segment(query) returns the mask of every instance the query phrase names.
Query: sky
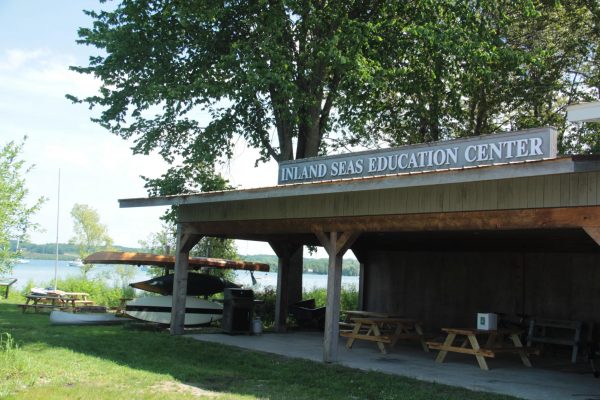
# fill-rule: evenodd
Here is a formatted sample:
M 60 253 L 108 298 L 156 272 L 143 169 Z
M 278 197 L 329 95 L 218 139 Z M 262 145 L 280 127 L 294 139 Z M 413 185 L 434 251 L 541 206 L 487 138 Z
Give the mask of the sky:
M 109 132 L 89 119 L 99 113 L 81 104 L 75 105 L 65 98 L 65 94 L 83 96 L 95 93 L 100 84 L 92 78 L 68 70 L 71 65 L 87 66 L 88 57 L 97 54 L 97 49 L 76 44 L 77 28 L 91 26 L 91 20 L 82 10 L 97 10 L 104 6 L 97 0 L 0 0 L 0 146 L 12 141 L 20 142 L 27 135 L 22 158 L 34 168 L 25 175 L 29 196 L 29 203 L 42 196 L 48 199 L 33 220 L 43 229 L 29 234 L 33 243 L 54 243 L 58 234 L 58 242 L 66 242 L 73 237 L 73 221 L 69 213 L 75 203 L 85 204 L 95 209 L 116 245 L 136 247 L 152 233 L 161 230 L 160 216 L 166 211 L 164 207 L 133 208 L 119 209 L 118 199 L 148 197 L 141 176 L 158 177 L 166 170 L 166 165 L 158 155 L 132 155 L 131 144 Z M 240 143 L 232 162 L 220 171 L 236 187 L 245 188 L 277 185 L 277 164 L 273 162 L 253 168 L 257 153 Z M 238 241 L 237 245 L 239 254 L 273 254 L 267 244 Z M 60 197 L 58 188 L 60 169 Z

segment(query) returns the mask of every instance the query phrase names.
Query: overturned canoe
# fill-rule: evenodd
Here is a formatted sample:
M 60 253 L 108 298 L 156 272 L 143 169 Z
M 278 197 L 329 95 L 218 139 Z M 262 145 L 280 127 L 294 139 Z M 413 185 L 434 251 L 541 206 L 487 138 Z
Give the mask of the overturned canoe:
M 87 264 L 124 264 L 142 266 L 155 266 L 170 269 L 174 269 L 176 259 L 175 256 L 160 255 L 147 253 L 125 252 L 110 252 L 104 251 L 94 253 L 85 258 L 83 262 Z M 189 269 L 211 268 L 224 269 L 231 269 L 269 272 L 269 264 L 213 258 L 201 257 L 190 257 L 188 261 Z
M 187 280 L 187 296 L 209 296 L 214 294 L 223 292 L 225 288 L 239 288 L 240 286 L 223 278 L 207 274 L 189 273 Z M 161 276 L 145 281 L 130 284 L 131 287 L 145 291 L 167 295 L 173 295 L 174 275 Z
M 148 296 L 134 299 L 126 303 L 125 313 L 131 317 L 145 321 L 163 324 L 170 324 L 173 298 L 170 296 Z M 187 297 L 184 324 L 187 326 L 208 324 L 222 318 L 223 306 L 219 303 L 214 302 L 193 297 Z
M 128 319 L 117 317 L 113 314 L 103 313 L 72 313 L 54 310 L 50 314 L 50 323 L 54 325 L 92 325 L 115 324 L 126 322 Z

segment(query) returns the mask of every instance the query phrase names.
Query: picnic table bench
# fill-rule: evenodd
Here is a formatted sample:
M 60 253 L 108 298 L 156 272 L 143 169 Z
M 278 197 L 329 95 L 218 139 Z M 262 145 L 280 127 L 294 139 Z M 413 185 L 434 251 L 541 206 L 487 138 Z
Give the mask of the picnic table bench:
M 485 359 L 486 358 L 493 358 L 500 352 L 514 353 L 519 355 L 523 364 L 527 367 L 531 367 L 531 363 L 529 359 L 528 354 L 536 352 L 530 348 L 527 348 L 523 346 L 519 336 L 523 330 L 510 329 L 492 330 L 482 330 L 463 328 L 441 328 L 447 335 L 443 343 L 433 341 L 427 342 L 427 346 L 431 349 L 440 350 L 435 361 L 439 363 L 443 363 L 448 353 L 451 352 L 474 355 L 481 369 L 486 370 L 490 370 Z M 481 346 L 477 337 L 487 337 L 485 345 Z M 464 337 L 458 346 L 454 344 L 456 337 Z M 504 342 L 506 338 L 510 339 L 510 344 Z
M 94 302 L 88 299 L 89 294 L 82 292 L 73 292 L 49 291 L 45 294 L 32 294 L 26 295 L 26 300 L 25 304 L 18 304 L 24 314 L 30 308 L 37 312 L 42 309 L 65 309 L 70 308 L 75 311 L 80 306 L 89 306 L 94 304 Z
M 363 340 L 375 342 L 379 349 L 383 354 L 387 354 L 386 344 L 394 347 L 397 342 L 402 339 L 419 340 L 424 351 L 429 351 L 424 339 L 421 322 L 417 320 L 404 318 L 376 317 L 351 317 L 352 330 L 346 329 L 340 331 L 340 335 L 348 338 L 346 345 L 347 348 L 351 348 L 356 340 Z
M 571 362 L 576 363 L 579 348 L 581 344 L 581 340 L 583 324 L 581 321 L 560 320 L 554 319 L 536 318 L 531 320 L 528 333 L 527 341 L 528 347 L 533 343 L 539 343 L 543 346 L 544 344 L 563 345 L 572 347 Z M 591 329 L 588 333 L 591 334 Z

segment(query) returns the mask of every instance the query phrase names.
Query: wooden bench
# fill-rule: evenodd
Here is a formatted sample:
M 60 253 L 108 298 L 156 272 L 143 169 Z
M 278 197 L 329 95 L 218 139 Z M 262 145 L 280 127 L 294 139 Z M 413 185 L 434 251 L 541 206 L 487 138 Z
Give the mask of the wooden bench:
M 352 330 L 340 330 L 340 336 L 348 338 L 346 345 L 347 348 L 351 348 L 355 340 L 362 340 L 375 342 L 378 347 L 383 354 L 387 354 L 386 343 L 392 347 L 401 339 L 411 339 L 420 341 L 424 351 L 429 351 L 423 338 L 423 334 L 420 321 L 404 318 L 390 318 L 374 317 L 370 318 L 364 317 L 355 317 L 351 319 Z
M 571 362 L 576 363 L 580 343 L 582 327 L 583 325 L 581 321 L 546 319 L 538 318 L 530 320 L 527 342 L 528 348 L 533 343 L 563 345 L 572 347 Z
M 21 308 L 23 313 L 25 313 L 28 309 L 33 308 L 36 313 L 41 309 L 44 310 L 44 309 L 49 310 L 59 309 L 63 309 L 64 307 L 58 305 L 48 304 L 41 304 L 37 303 L 39 304 L 17 304 L 18 307 Z
M 80 306 L 90 306 L 94 305 L 94 301 L 88 300 L 74 300 L 73 303 L 75 307 Z

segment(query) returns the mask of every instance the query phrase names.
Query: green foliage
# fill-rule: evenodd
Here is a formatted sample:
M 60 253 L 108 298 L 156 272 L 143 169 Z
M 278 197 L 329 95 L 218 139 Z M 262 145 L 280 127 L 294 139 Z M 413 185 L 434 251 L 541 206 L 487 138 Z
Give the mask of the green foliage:
M 37 199 L 32 205 L 27 205 L 26 200 L 28 190 L 25 185 L 24 175 L 31 169 L 26 167 L 24 160 L 20 159 L 24 144 L 25 138 L 22 143 L 18 144 L 13 141 L 9 142 L 0 148 L 0 275 L 11 271 L 15 260 L 19 255 L 11 250 L 10 240 L 13 236 L 21 239 L 25 238 L 28 231 L 32 226 L 30 219 L 39 209 L 46 199 L 42 198 Z
M 340 310 L 356 310 L 358 307 L 358 292 L 357 288 L 353 285 L 347 285 L 342 287 L 340 298 Z M 326 288 L 314 288 L 309 290 L 305 290 L 303 294 L 303 299 L 315 299 L 315 303 L 317 307 L 321 307 L 326 306 L 327 292 Z
M 276 289 L 272 287 L 266 287 L 261 290 L 255 292 L 255 298 L 264 302 L 260 305 L 255 307 L 255 313 L 261 320 L 266 328 L 273 327 L 275 315 L 276 293 Z M 342 286 L 340 301 L 341 310 L 356 310 L 358 306 L 358 291 L 354 285 Z M 303 291 L 303 300 L 315 299 L 316 308 L 326 306 L 327 290 L 324 288 L 311 288 L 313 289 Z
M 102 85 L 99 94 L 82 99 L 69 95 L 70 100 L 101 108 L 97 122 L 117 135 L 135 141 L 134 153 L 147 154 L 156 150 L 172 167 L 161 178 L 147 180 L 152 195 L 182 193 L 200 187 L 204 190 L 223 185 L 214 174 L 214 164 L 232 157 L 234 144 L 242 138 L 251 146 L 259 150 L 262 160 L 273 159 L 278 161 L 315 156 L 321 151 L 336 115 L 333 111 L 350 71 L 359 69 L 364 47 L 370 34 L 370 27 L 379 17 L 382 6 L 377 2 L 325 2 L 321 4 L 285 0 L 270 3 L 266 2 L 161 1 L 130 0 L 122 2 L 111 11 L 88 11 L 94 23 L 92 28 L 80 28 L 78 43 L 97 47 L 102 54 L 91 58 L 88 67 L 71 67 L 78 72 L 100 78 Z M 197 120 L 206 117 L 212 120 L 205 126 Z
M 31 384 L 35 383 L 36 378 L 31 372 L 31 361 L 29 356 L 20 350 L 14 339 L 13 334 L 6 332 L 0 332 L 0 382 L 4 383 L 0 385 L 0 398 L 4 398 L 24 383 Z
M 100 217 L 97 211 L 89 206 L 84 204 L 75 204 L 71 210 L 71 214 L 74 224 L 74 236 L 69 242 L 78 246 L 79 258 L 83 259 L 94 252 L 101 250 L 111 250 L 113 241 L 108 234 L 106 225 L 100 223 Z M 84 264 L 81 268 L 84 277 L 93 268 L 93 264 Z
M 220 189 L 224 183 L 214 172 L 214 164 L 232 157 L 233 145 L 241 138 L 260 151 L 261 159 L 287 160 L 315 156 L 326 151 L 360 145 L 372 146 L 409 144 L 554 124 L 560 131 L 560 150 L 564 153 L 597 151 L 600 134 L 599 125 L 579 126 L 565 124 L 565 105 L 600 98 L 600 6 L 596 0 L 548 1 L 534 0 L 469 2 L 416 0 L 398 2 L 352 1 L 319 3 L 284 0 L 273 2 L 195 2 L 126 0 L 110 11 L 89 11 L 94 27 L 79 29 L 80 43 L 97 47 L 102 54 L 92 58 L 88 67 L 72 67 L 75 71 L 97 77 L 103 82 L 98 95 L 80 99 L 69 95 L 72 100 L 102 109 L 96 121 L 121 137 L 135 140 L 134 153 L 159 152 L 171 165 L 177 159 L 183 160 L 160 178 L 147 180 L 152 195 L 183 193 L 202 187 L 206 190 Z M 211 118 L 206 127 L 197 120 Z
M 262 304 L 255 306 L 255 315 L 259 317 L 265 327 L 269 328 L 274 325 L 275 315 L 276 293 L 276 289 L 269 286 L 255 292 L 255 299 L 262 301 Z
M 235 244 L 233 240 L 229 240 L 209 237 L 203 237 L 190 251 L 190 257 L 199 257 L 218 258 L 234 260 L 238 260 L 239 258 Z M 153 254 L 172 255 L 176 247 L 176 229 L 172 220 L 167 219 L 163 225 L 161 231 L 149 235 L 147 240 L 139 242 L 144 252 L 148 252 Z M 223 277 L 229 280 L 233 280 L 234 276 L 233 270 L 215 269 L 212 268 L 202 272 Z M 159 276 L 164 274 L 164 268 L 151 268 L 151 272 L 153 276 Z
M 361 143 L 372 146 L 387 143 L 394 145 L 411 144 L 465 136 L 475 136 L 503 130 L 513 130 L 552 125 L 558 128 L 560 135 L 560 151 L 564 153 L 587 153 L 598 149 L 600 134 L 599 125 L 576 126 L 565 122 L 565 106 L 572 103 L 600 99 L 600 17 L 598 2 L 583 0 L 564 2 L 518 1 L 436 2 L 419 1 L 397 2 L 374 29 L 365 69 L 351 81 L 367 101 L 357 105 L 351 98 L 339 108 L 348 125 L 340 145 Z

